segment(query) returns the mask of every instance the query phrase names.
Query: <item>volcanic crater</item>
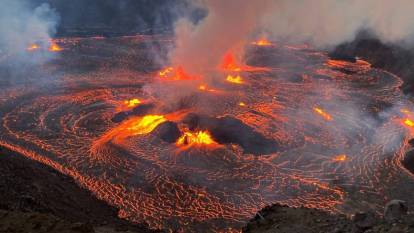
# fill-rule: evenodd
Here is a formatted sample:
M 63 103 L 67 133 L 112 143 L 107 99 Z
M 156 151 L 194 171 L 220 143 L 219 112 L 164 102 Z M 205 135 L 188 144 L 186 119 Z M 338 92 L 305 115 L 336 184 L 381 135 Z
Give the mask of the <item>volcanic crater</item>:
M 408 139 L 413 132 L 411 105 L 399 89 L 402 83 L 400 78 L 382 70 L 371 67 L 368 62 L 358 59 L 350 61 L 330 59 L 325 52 L 302 45 L 274 44 L 270 46 L 251 45 L 246 51 L 245 65 L 233 66 L 231 72 L 218 68 L 214 73 L 215 81 L 206 83 L 181 71 L 171 76 L 172 69 L 160 66 L 152 55 L 148 44 L 158 44 L 160 51 L 166 51 L 172 40 L 167 36 L 137 36 L 102 38 L 62 38 L 54 42 L 62 48 L 54 60 L 40 67 L 32 67 L 25 72 L 24 82 L 13 85 L 1 84 L 0 101 L 0 145 L 51 167 L 74 178 L 81 186 L 90 190 L 99 198 L 120 209 L 119 217 L 135 222 L 145 221 L 153 228 L 191 232 L 237 232 L 262 207 L 277 202 L 293 206 L 306 206 L 334 212 L 351 213 L 368 209 L 381 209 L 386 199 L 404 199 L 411 207 L 414 182 L 413 175 L 402 168 L 403 155 L 408 149 Z M 383 103 L 398 109 L 401 113 L 390 116 L 393 112 L 370 103 Z

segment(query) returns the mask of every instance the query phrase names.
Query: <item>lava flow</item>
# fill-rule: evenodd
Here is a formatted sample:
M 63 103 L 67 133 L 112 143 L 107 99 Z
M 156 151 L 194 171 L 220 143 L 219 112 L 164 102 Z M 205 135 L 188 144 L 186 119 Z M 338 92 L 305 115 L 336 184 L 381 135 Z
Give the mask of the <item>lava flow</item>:
M 138 36 L 95 38 L 63 38 L 54 41 L 65 51 L 46 64 L 33 68 L 37 71 L 23 74 L 28 81 L 11 85 L 0 82 L 0 145 L 50 166 L 72 177 L 99 198 L 118 208 L 120 217 L 135 222 L 145 221 L 152 228 L 161 228 L 171 232 L 236 232 L 264 206 L 277 202 L 297 207 L 304 206 L 348 214 L 368 210 L 382 211 L 384 200 L 405 199 L 411 206 L 414 183 L 413 176 L 401 168 L 401 158 L 406 150 L 414 119 L 410 111 L 402 112 L 384 108 L 392 105 L 400 109 L 414 109 L 399 89 L 402 81 L 396 76 L 361 62 L 332 62 L 325 54 L 307 46 L 265 46 L 248 50 L 245 55 L 247 64 L 238 64 L 232 55 L 227 55 L 213 76 L 218 78 L 212 81 L 188 74 L 180 67 L 159 69 L 159 64 L 154 61 L 148 44 L 170 47 L 171 39 L 164 36 Z M 225 82 L 228 74 L 231 83 Z M 211 95 L 211 90 L 221 90 Z

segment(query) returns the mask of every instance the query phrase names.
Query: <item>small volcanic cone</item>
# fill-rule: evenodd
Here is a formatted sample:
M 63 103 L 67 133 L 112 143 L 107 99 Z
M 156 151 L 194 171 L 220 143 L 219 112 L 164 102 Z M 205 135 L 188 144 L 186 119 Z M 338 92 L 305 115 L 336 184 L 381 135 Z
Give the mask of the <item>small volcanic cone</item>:
M 171 143 L 175 143 L 180 138 L 181 134 L 181 133 L 176 123 L 171 121 L 167 121 L 158 125 L 152 132 L 152 134 L 157 136 L 159 138 L 166 142 Z
M 204 131 L 206 130 L 211 133 L 212 138 L 217 142 L 221 144 L 228 144 L 232 143 L 240 145 L 246 153 L 250 153 L 256 155 L 273 153 L 278 151 L 279 147 L 278 143 L 265 137 L 246 124 L 239 120 L 230 116 L 215 118 L 203 115 L 190 114 L 182 121 L 189 126 L 190 131 Z

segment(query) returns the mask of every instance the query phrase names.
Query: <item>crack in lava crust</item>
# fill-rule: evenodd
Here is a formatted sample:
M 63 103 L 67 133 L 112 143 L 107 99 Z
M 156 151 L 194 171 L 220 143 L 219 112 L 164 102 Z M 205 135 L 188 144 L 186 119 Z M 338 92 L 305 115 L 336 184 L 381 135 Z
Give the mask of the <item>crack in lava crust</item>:
M 398 87 L 401 83 L 400 79 L 386 72 L 371 68 L 365 63 L 328 62 L 324 54 L 316 51 L 288 46 L 266 48 L 264 52 L 253 51 L 248 60 L 262 61 L 270 70 L 243 73 L 245 85 L 227 87 L 224 95 L 206 94 L 206 100 L 216 105 L 214 109 L 207 109 L 210 116 L 232 115 L 267 137 L 281 144 L 280 153 L 258 156 L 244 153 L 238 145 L 224 145 L 213 148 L 200 146 L 180 151 L 174 143 L 167 143 L 150 134 L 127 137 L 108 133 L 120 124 L 111 121 L 123 100 L 136 98 L 163 101 L 142 91 L 142 86 L 155 80 L 156 73 L 133 71 L 128 64 L 116 70 L 110 68 L 110 62 L 102 54 L 100 47 L 118 49 L 113 45 L 120 44 L 130 49 L 116 56 L 126 60 L 141 53 L 133 48 L 144 40 L 152 40 L 152 38 L 132 38 L 101 40 L 91 49 L 76 52 L 88 57 L 98 51 L 102 59 L 94 58 L 97 65 L 106 69 L 68 74 L 63 78 L 50 83 L 56 88 L 31 88 L 23 85 L 5 88 L 0 92 L 1 136 L 0 144 L 53 167 L 74 177 L 80 184 L 94 192 L 98 197 L 120 208 L 119 216 L 134 221 L 147 221 L 151 227 L 192 232 L 238 232 L 242 224 L 266 204 L 280 202 L 293 206 L 303 205 L 332 211 L 349 212 L 371 208 L 380 209 L 385 200 L 393 198 L 406 199 L 412 194 L 413 178 L 401 168 L 400 160 L 407 147 L 407 130 L 394 121 L 379 122 L 372 130 L 371 123 L 364 116 L 374 112 L 368 103 L 385 103 L 406 106 Z M 88 43 L 79 39 L 65 46 L 65 54 L 61 59 L 76 63 L 78 57 L 70 54 L 70 45 Z M 328 121 L 314 112 L 316 106 L 326 108 L 332 118 Z M 356 113 L 344 110 L 347 105 L 360 107 Z M 288 57 L 291 61 L 287 64 L 279 61 Z M 195 105 L 198 112 L 207 111 Z M 333 103 L 344 103 L 345 107 Z

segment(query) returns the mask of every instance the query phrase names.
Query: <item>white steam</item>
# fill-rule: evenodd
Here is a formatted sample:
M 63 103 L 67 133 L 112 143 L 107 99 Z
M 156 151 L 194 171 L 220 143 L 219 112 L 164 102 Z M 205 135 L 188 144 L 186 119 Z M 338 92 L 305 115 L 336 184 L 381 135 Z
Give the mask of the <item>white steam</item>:
M 28 1 L 20 0 L 0 0 L 0 49 L 4 52 L 15 54 L 20 54 L 26 52 L 26 48 L 31 44 L 40 41 L 47 42 L 55 32 L 58 21 L 58 17 L 55 11 L 50 8 L 48 4 L 43 4 L 33 9 L 29 6 Z

